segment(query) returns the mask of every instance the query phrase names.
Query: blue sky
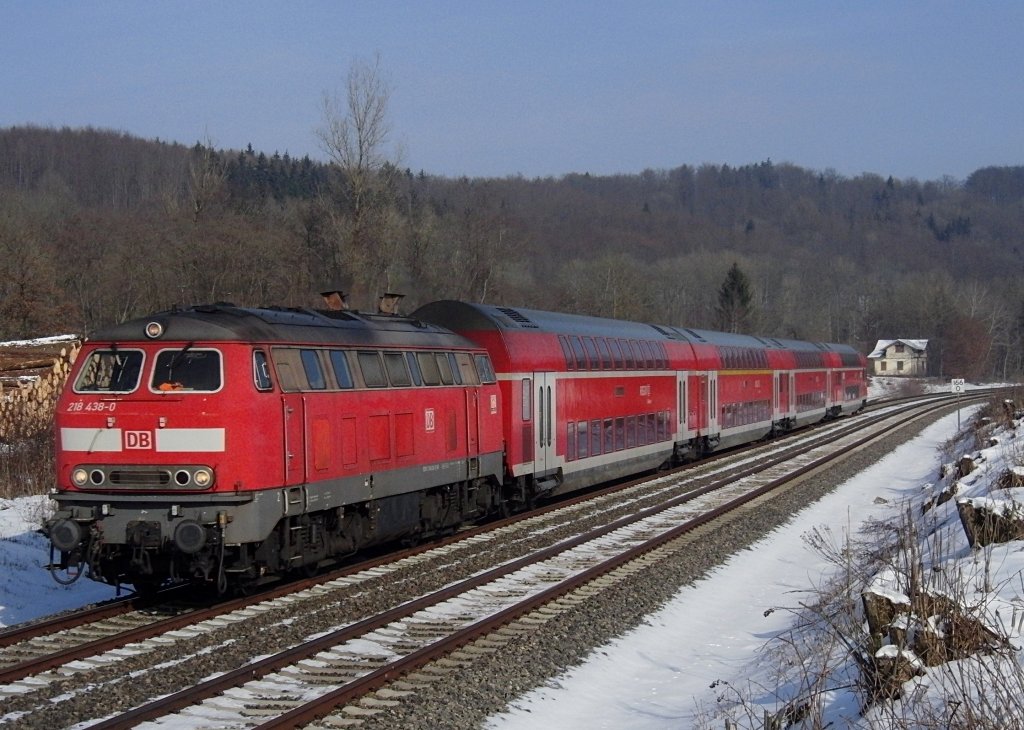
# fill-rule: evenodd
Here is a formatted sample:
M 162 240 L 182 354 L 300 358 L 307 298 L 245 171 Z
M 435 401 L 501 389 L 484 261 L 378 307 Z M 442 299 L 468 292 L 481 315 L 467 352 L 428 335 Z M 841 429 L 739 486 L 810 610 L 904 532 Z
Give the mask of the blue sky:
M 1024 165 L 1024 2 L 901 2 L 605 1 L 349 2 L 69 2 L 0 0 L 0 127 L 24 124 L 102 128 L 190 144 L 208 139 L 216 146 L 325 157 L 313 130 L 322 124 L 322 95 L 342 91 L 351 63 L 379 58 L 391 89 L 392 143 L 402 146 L 402 166 L 448 176 L 559 176 L 568 172 L 628 173 L 706 163 L 740 165 L 770 160 L 853 176 L 866 172 L 923 180 L 964 177 L 983 165 Z

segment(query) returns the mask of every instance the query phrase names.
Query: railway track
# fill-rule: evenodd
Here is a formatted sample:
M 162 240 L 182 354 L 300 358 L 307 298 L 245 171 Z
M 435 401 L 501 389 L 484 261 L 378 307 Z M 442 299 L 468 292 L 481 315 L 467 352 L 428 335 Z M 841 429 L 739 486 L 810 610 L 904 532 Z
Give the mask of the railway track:
M 81 723 L 80 707 L 91 704 L 98 718 L 128 704 L 140 705 L 128 713 L 109 718 L 95 727 L 133 727 L 148 720 L 152 726 L 173 726 L 185 716 L 159 720 L 172 712 L 186 712 L 188 727 L 291 727 L 326 713 L 328 706 L 346 705 L 346 721 L 397 703 L 415 682 L 380 689 L 400 674 L 429 677 L 416 667 L 435 666 L 439 656 L 465 645 L 451 661 L 458 665 L 496 650 L 530 624 L 529 612 L 553 612 L 558 605 L 584 600 L 618 571 L 625 575 L 670 549 L 666 546 L 711 522 L 788 487 L 796 459 L 802 473 L 822 468 L 823 460 L 864 446 L 858 430 L 879 427 L 882 420 L 896 418 L 891 409 L 830 424 L 796 441 L 759 447 L 732 458 L 727 466 L 714 462 L 682 472 L 610 489 L 524 517 L 470 531 L 450 543 L 407 553 L 386 563 L 361 567 L 314 585 L 280 589 L 280 594 L 209 609 L 212 614 L 190 613 L 187 630 L 150 620 L 155 637 L 145 638 L 142 630 L 118 648 L 103 649 L 90 659 L 33 670 L 23 661 L 23 677 L 5 688 L 3 723 L 13 717 L 26 726 L 63 726 L 51 698 L 66 695 L 78 681 L 91 682 L 91 689 L 72 690 L 66 714 Z M 242 641 L 229 635 L 252 626 L 256 616 L 265 619 L 260 628 L 298 623 L 301 639 L 275 651 L 268 641 L 265 658 L 219 670 L 215 680 L 181 678 L 183 687 L 171 692 L 166 682 L 148 696 L 168 695 L 156 702 L 90 703 L 87 698 L 118 682 L 118 664 L 147 655 L 149 666 L 191 650 L 199 656 Z M 345 612 L 385 585 L 391 593 L 380 610 Z M 298 621 L 297 615 L 307 612 L 343 628 L 316 632 L 310 621 Z M 415 596 L 426 584 L 403 577 L 430 570 L 439 586 Z M 319 706 L 307 707 L 312 696 L 319 696 Z

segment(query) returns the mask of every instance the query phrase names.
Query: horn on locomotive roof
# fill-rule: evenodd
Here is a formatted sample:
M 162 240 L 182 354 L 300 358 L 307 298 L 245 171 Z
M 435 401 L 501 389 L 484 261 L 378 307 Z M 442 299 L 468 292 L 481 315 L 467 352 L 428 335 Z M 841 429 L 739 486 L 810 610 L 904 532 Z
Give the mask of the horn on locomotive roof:
M 378 312 L 382 314 L 397 314 L 398 307 L 400 300 L 406 295 L 402 294 L 388 292 L 380 297 L 378 305 Z

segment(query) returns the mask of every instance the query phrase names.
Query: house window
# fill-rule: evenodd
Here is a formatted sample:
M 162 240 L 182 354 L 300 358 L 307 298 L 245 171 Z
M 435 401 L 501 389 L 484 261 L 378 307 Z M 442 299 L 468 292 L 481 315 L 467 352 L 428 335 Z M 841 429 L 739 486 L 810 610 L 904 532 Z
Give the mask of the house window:
M 904 368 L 904 363 L 903 361 L 899 361 L 896 363 L 897 367 L 897 371 L 902 371 Z
M 880 362 L 880 370 L 883 371 L 883 372 L 887 370 L 887 361 L 883 360 L 881 361 Z
M 904 353 L 904 346 L 902 343 L 899 343 L 895 344 L 894 349 L 895 353 L 900 354 Z

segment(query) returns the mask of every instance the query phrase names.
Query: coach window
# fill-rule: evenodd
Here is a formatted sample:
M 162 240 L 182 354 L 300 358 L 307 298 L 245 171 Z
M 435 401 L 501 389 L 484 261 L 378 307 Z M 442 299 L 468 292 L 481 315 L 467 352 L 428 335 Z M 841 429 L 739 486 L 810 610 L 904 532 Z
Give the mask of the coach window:
M 388 378 L 392 386 L 399 387 L 407 387 L 411 385 L 411 379 L 407 369 L 405 359 L 401 352 L 385 352 L 383 355 L 384 363 Z
M 566 336 L 560 334 L 558 338 L 565 359 L 567 370 L 575 370 L 575 358 Z
M 319 359 L 315 350 L 304 349 L 300 351 L 301 362 L 309 387 L 314 390 L 322 390 L 326 388 L 326 381 L 320 366 Z
M 628 341 L 626 340 L 620 340 L 619 342 L 621 346 L 624 358 L 624 366 L 628 369 L 633 369 L 635 366 L 632 350 Z
M 590 369 L 597 370 L 600 368 L 600 362 L 596 346 L 592 337 L 582 337 L 584 345 L 586 350 L 590 365 Z
M 629 341 L 633 356 L 636 369 L 642 369 L 645 367 L 644 360 L 640 344 L 637 340 L 631 340 Z
M 566 452 L 566 461 L 572 461 L 576 459 L 577 440 L 576 435 L 576 422 L 568 422 L 567 427 Z
M 436 360 L 442 384 L 448 385 L 452 385 L 454 381 L 451 366 L 445 353 L 436 353 Z
M 617 339 L 611 338 L 608 342 L 614 363 L 615 369 L 622 369 L 624 365 L 622 351 Z
M 576 370 L 585 370 L 588 368 L 585 351 L 581 339 L 577 336 L 573 336 L 571 340 L 576 363 Z
M 253 374 L 255 387 L 260 391 L 267 391 L 272 389 L 273 385 L 270 373 L 268 360 L 266 355 L 263 351 L 257 350 L 253 352 Z
M 521 385 L 522 413 L 522 420 L 526 422 L 530 421 L 532 417 L 532 390 L 530 378 L 524 378 Z
M 387 387 L 388 383 L 386 375 L 377 352 L 369 351 L 361 351 L 357 353 L 357 359 L 363 378 L 365 385 L 372 388 Z
M 591 454 L 596 456 L 602 454 L 602 435 L 603 431 L 602 426 L 603 420 L 597 419 L 590 422 L 591 430 Z
M 577 454 L 578 458 L 586 458 L 589 454 L 589 425 L 587 421 L 582 421 L 577 423 Z
M 490 384 L 496 383 L 496 376 L 488 355 L 475 355 L 475 361 L 481 383 Z
M 330 350 L 329 355 L 336 382 L 341 389 L 348 389 L 353 388 L 353 382 L 346 355 L 344 351 L 340 350 Z
M 663 343 L 657 341 L 654 345 L 658 359 L 657 366 L 663 369 L 668 367 L 668 358 L 667 351 Z
M 417 359 L 423 379 L 425 385 L 431 386 L 440 385 L 441 381 L 436 358 L 432 352 L 418 352 Z

